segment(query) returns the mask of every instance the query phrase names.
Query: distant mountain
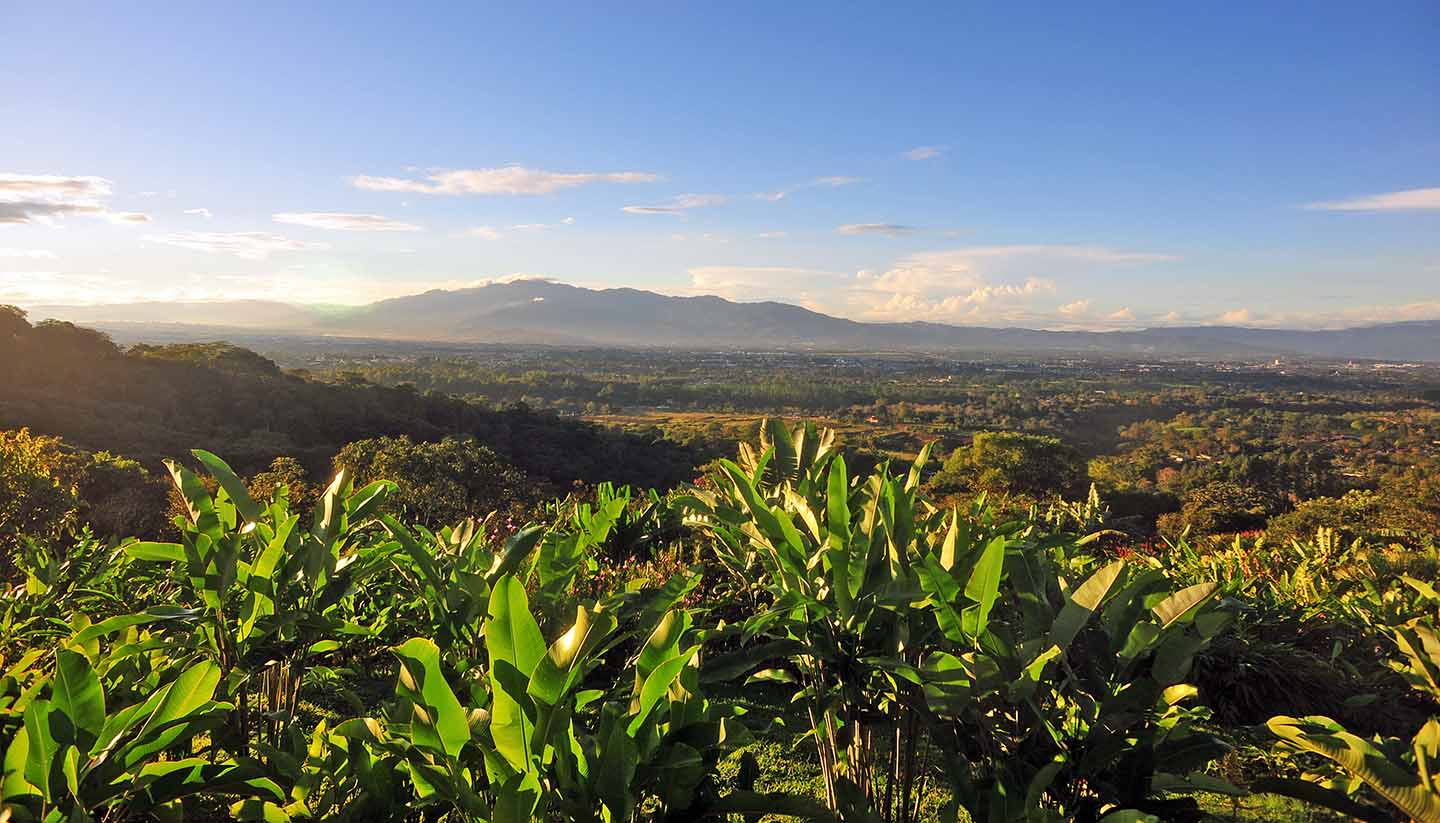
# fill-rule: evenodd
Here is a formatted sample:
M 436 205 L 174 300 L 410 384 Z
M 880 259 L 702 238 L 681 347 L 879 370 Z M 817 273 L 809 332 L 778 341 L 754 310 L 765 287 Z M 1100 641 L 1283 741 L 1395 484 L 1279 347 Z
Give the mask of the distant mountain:
M 594 290 L 547 281 L 527 280 L 456 290 L 434 290 L 345 310 L 311 308 L 261 301 L 36 308 L 33 318 L 52 316 L 79 322 L 186 323 L 360 337 L 456 342 L 697 348 L 972 351 L 977 352 L 1067 352 L 1140 356 L 1300 356 L 1440 362 L 1440 321 L 1403 322 L 1340 330 L 1310 331 L 1217 326 L 1162 328 L 1109 332 L 1053 331 L 925 323 L 866 323 L 829 316 L 797 306 L 775 302 L 738 303 L 713 296 L 675 297 L 630 288 Z
M 265 300 L 227 301 L 146 302 L 85 306 L 35 306 L 28 309 L 32 319 L 56 318 L 80 324 L 111 323 L 179 323 L 199 325 L 294 330 L 308 330 L 324 317 L 325 312 L 318 309 Z

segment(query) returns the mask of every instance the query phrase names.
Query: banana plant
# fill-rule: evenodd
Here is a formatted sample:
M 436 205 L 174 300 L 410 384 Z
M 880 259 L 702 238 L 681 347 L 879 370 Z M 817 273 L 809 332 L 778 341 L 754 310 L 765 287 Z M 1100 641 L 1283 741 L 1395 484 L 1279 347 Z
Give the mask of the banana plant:
M 1388 814 L 1359 797 L 1362 785 L 1419 823 L 1440 823 L 1440 716 L 1431 717 L 1410 740 L 1377 737 L 1369 741 L 1347 731 L 1342 725 L 1323 715 L 1300 718 L 1277 716 L 1267 721 L 1267 726 L 1289 751 L 1310 753 L 1324 758 L 1330 769 L 1307 773 L 1302 780 L 1273 779 L 1259 782 L 1256 789 L 1288 795 L 1369 820 L 1385 820 Z M 1440 700 L 1440 593 L 1428 583 L 1405 576 L 1404 581 L 1435 614 L 1410 620 L 1392 630 L 1394 641 L 1403 659 L 1394 666 L 1412 687 L 1435 702 Z
M 198 792 L 280 797 L 280 788 L 251 767 L 209 751 L 193 750 L 199 736 L 220 726 L 232 706 L 213 699 L 222 677 L 218 665 L 205 659 L 190 665 L 138 702 L 122 703 L 103 687 L 100 674 L 85 653 L 71 649 L 59 649 L 47 696 L 30 701 L 24 711 L 24 723 L 5 750 L 0 790 L 0 816 L 20 821 L 92 821 L 113 813 L 142 813 L 176 809 L 183 798 Z
M 434 533 L 420 526 L 409 527 L 386 513 L 378 518 L 401 549 L 390 558 L 402 579 L 398 594 L 415 614 L 412 620 L 426 626 L 450 665 L 462 669 L 483 656 L 483 629 L 494 584 L 503 576 L 517 572 L 546 535 L 544 527 L 533 525 L 521 529 L 498 546 L 491 540 L 488 520 L 469 519 Z
M 359 793 L 350 803 L 378 808 L 399 800 L 404 806 L 497 823 L 543 819 L 571 821 L 629 821 L 641 807 L 674 819 L 693 819 L 711 810 L 760 811 L 767 799 L 751 795 L 716 798 L 706 785 L 721 754 L 749 740 L 742 726 L 700 694 L 697 668 L 701 637 L 685 611 L 664 611 L 631 661 L 634 680 L 625 690 L 586 688 L 588 677 L 626 634 L 614 614 L 603 608 L 578 607 L 572 625 L 547 645 L 523 587 L 515 575 L 502 575 L 493 585 L 483 629 L 486 657 L 480 683 L 455 688 L 438 646 L 427 638 L 413 638 L 393 650 L 400 663 L 394 703 L 382 717 L 348 720 L 324 735 L 328 745 L 347 747 L 341 768 L 354 770 L 331 778 L 334 786 L 352 785 Z M 270 810 L 293 818 L 319 814 L 319 807 L 295 803 Z
M 176 520 L 182 531 L 180 543 L 132 542 L 123 547 L 130 560 L 163 563 L 173 570 L 174 600 L 192 610 L 192 619 L 171 636 L 179 646 L 199 649 L 218 664 L 226 694 L 235 706 L 234 722 L 218 732 L 227 748 L 242 757 L 256 750 L 275 762 L 281 749 L 303 750 L 304 739 L 293 735 L 301 688 L 317 659 L 340 648 L 346 639 L 363 638 L 374 631 L 353 613 L 353 595 L 360 581 L 389 567 L 387 556 L 399 547 L 358 528 L 375 516 L 393 485 L 380 481 L 353 492 L 345 473 L 338 473 L 319 501 L 309 530 L 301 527 L 282 487 L 264 506 L 255 500 L 229 466 L 208 451 L 191 452 L 216 481 L 213 495 L 192 471 L 173 461 L 166 462 L 172 479 L 185 504 L 188 517 Z M 153 608 L 146 613 L 107 621 L 96 626 L 117 628 L 167 616 Z
M 742 448 L 739 462 L 720 461 L 708 487 L 690 498 L 691 522 L 712 537 L 712 554 L 729 572 L 757 579 L 769 597 L 743 627 L 749 646 L 712 664 L 706 676 L 719 681 L 769 665 L 756 677 L 797 682 L 825 780 L 826 804 L 843 818 L 912 821 L 928 782 L 942 776 L 958 808 L 983 821 L 1096 819 L 1099 814 L 1150 808 L 1175 820 L 1198 812 L 1164 800 L 1166 793 L 1224 787 L 1192 774 L 1226 748 L 1196 730 L 1204 712 L 1185 705 L 1195 690 L 1182 684 L 1195 654 L 1228 619 L 1213 603 L 1213 583 L 1171 593 L 1164 575 L 1111 564 L 1074 587 L 1059 571 L 1076 542 L 1029 536 L 1024 523 L 1002 523 L 981 503 L 965 516 L 930 505 L 919 490 L 926 452 L 902 475 L 883 466 L 867 477 L 851 480 L 831 434 L 767 424 L 761 450 Z

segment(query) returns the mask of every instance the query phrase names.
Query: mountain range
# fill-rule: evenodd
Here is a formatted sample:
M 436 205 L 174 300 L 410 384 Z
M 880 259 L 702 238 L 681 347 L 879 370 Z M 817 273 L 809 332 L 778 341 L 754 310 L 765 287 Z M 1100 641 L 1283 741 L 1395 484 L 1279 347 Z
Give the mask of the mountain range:
M 677 297 L 629 288 L 595 290 L 544 280 L 524 280 L 456 290 L 433 290 L 356 307 L 312 307 L 270 301 L 162 302 L 85 306 L 33 306 L 33 318 L 54 318 L 87 324 L 186 324 L 288 333 L 420 341 L 710 349 L 804 349 L 842 351 L 1066 352 L 1142 356 L 1254 357 L 1285 356 L 1403 361 L 1440 361 L 1440 321 L 1410 321 L 1334 330 L 1263 329 L 1234 326 L 1157 327 L 1130 331 L 1057 331 L 1007 327 L 961 326 L 927 322 L 869 323 L 834 317 L 793 305 L 776 302 L 736 302 L 713 296 Z

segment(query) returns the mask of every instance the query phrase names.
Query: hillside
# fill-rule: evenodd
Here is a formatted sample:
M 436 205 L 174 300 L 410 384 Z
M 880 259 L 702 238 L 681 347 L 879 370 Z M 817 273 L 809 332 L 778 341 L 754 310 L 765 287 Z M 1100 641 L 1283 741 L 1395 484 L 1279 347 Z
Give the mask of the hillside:
M 532 476 L 563 488 L 576 481 L 615 480 L 666 487 L 693 477 L 694 460 L 686 451 L 645 436 L 626 434 L 518 406 L 497 410 L 444 395 L 376 385 L 360 380 L 324 382 L 281 371 L 275 363 L 250 351 L 223 343 L 137 345 L 123 351 L 99 332 L 65 323 L 30 323 L 0 311 L 0 430 L 27 427 L 36 433 L 62 436 L 71 444 L 90 451 L 109 451 L 137 459 L 153 469 L 164 459 L 184 455 L 198 444 L 226 440 L 228 456 L 239 471 L 261 471 L 277 456 L 294 456 L 313 472 L 328 472 L 331 458 L 347 443 L 371 437 L 404 435 L 432 442 L 448 435 L 471 435 Z

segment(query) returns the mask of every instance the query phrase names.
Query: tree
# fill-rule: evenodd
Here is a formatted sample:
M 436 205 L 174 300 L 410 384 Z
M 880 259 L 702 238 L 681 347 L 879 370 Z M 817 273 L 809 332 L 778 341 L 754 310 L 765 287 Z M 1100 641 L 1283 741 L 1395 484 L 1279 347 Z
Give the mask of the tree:
M 933 488 L 940 493 L 967 492 L 1018 495 L 1039 498 L 1055 495 L 1079 494 L 1084 484 L 1086 464 L 1076 450 L 1055 437 L 1013 432 L 984 432 L 976 434 L 970 446 L 955 449 L 932 481 Z
M 1373 492 L 1366 490 L 1353 490 L 1338 498 L 1320 497 L 1302 502 L 1293 510 L 1270 519 L 1266 527 L 1267 539 L 1288 544 L 1292 539 L 1303 542 L 1314 539 L 1318 528 L 1325 527 L 1332 529 L 1347 541 L 1372 534 L 1387 525 L 1382 512 L 1383 500 Z
M 247 484 L 248 489 L 253 498 L 259 501 L 269 500 L 282 487 L 287 488 L 287 497 L 292 511 L 309 512 L 322 490 L 310 481 L 309 473 L 297 459 L 287 456 L 275 457 L 267 469 L 252 476 Z
M 397 493 L 390 498 L 391 503 L 409 518 L 433 527 L 453 524 L 471 516 L 480 517 L 492 511 L 520 511 L 538 499 L 538 489 L 525 474 L 472 437 L 447 437 L 437 442 L 418 442 L 404 435 L 397 437 L 379 437 L 349 443 L 334 459 L 335 468 L 350 472 L 355 486 L 361 486 L 382 478 L 399 484 Z
M 1187 527 L 1195 534 L 1223 534 L 1256 530 L 1264 526 L 1267 513 L 1267 501 L 1261 491 L 1229 481 L 1214 481 L 1199 487 L 1187 496 L 1179 512 L 1164 515 L 1159 518 L 1158 525 L 1161 532 L 1169 536 L 1177 535 Z
M 0 545 L 24 536 L 52 540 L 72 528 L 89 525 L 100 538 L 136 537 L 155 538 L 167 529 L 164 513 L 167 486 L 149 474 L 139 463 L 104 452 L 91 454 L 67 445 L 61 438 L 31 434 L 28 429 L 0 432 Z
M 63 450 L 60 438 L 31 435 L 27 428 L 16 431 L 0 432 L 0 545 L 9 544 L 20 536 L 52 538 L 74 520 L 78 503 L 73 483 L 64 483 L 61 478 L 74 470 L 63 465 L 74 459 Z

